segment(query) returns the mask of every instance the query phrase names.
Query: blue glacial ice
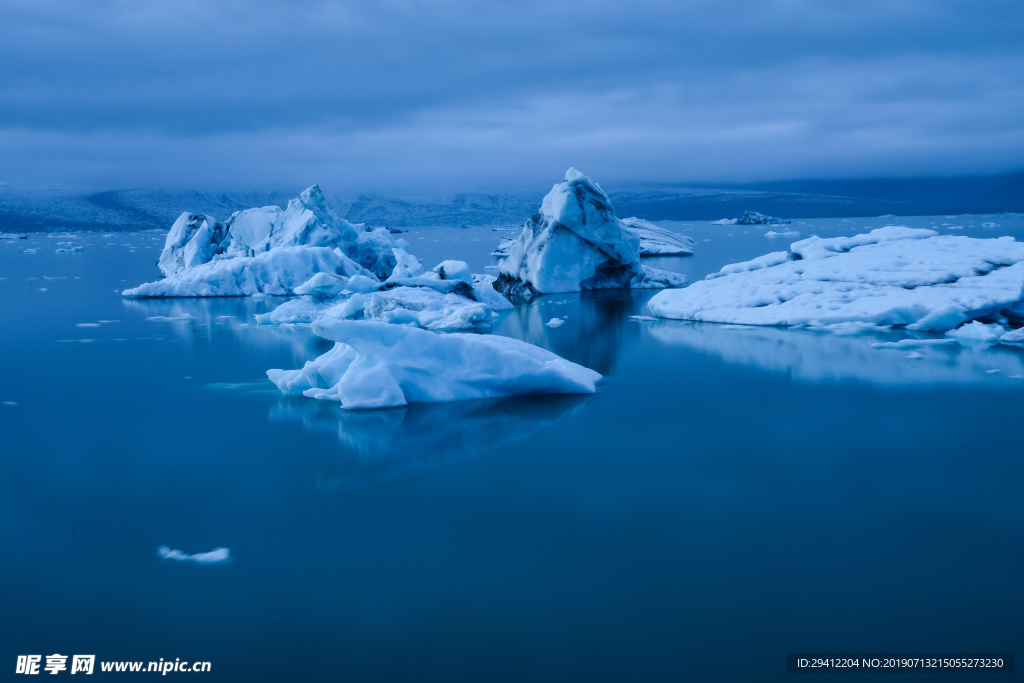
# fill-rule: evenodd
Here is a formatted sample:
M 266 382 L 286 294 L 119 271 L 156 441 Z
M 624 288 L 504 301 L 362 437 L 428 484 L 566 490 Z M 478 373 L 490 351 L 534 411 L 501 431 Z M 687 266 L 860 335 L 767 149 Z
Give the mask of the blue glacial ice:
M 686 277 L 640 265 L 640 239 L 622 225 L 603 190 L 590 178 L 572 168 L 567 171 L 564 181 L 555 185 L 544 199 L 540 211 L 527 221 L 521 234 L 507 249 L 507 255 L 499 263 L 499 277 L 494 286 L 511 298 L 529 299 L 538 294 L 573 292 L 591 289 L 676 287 L 685 284 Z

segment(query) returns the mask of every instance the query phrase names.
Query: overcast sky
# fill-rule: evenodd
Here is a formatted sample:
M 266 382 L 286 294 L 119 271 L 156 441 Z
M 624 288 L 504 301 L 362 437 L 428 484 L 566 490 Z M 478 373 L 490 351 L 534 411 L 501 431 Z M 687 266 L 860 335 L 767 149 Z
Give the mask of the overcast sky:
M 573 165 L 608 187 L 634 182 L 736 182 L 801 178 L 981 174 L 1024 169 L 1024 8 L 1022 0 L 694 1 L 602 0 L 487 2 L 462 0 L 335 2 L 272 1 L 4 0 L 0 3 L 0 183 L 66 183 L 97 188 L 270 189 L 320 183 L 333 192 L 524 189 L 550 185 Z

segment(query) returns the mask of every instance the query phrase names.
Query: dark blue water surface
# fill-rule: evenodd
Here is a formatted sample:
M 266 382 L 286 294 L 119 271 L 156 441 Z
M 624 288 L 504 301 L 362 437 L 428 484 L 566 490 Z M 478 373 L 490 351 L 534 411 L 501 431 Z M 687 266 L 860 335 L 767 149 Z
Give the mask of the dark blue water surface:
M 1024 464 L 1020 439 L 1024 393 L 1024 351 L 1008 347 L 929 347 L 920 359 L 869 346 L 880 338 L 632 320 L 652 293 L 606 292 L 550 296 L 501 318 L 494 332 L 529 340 L 607 375 L 596 396 L 475 401 L 346 414 L 336 404 L 281 396 L 263 375 L 268 368 L 294 368 L 327 349 L 306 330 L 259 327 L 252 319 L 281 300 L 123 301 L 118 291 L 151 279 L 163 234 L 83 234 L 0 243 L 0 530 L 3 540 L 0 670 L 13 677 L 17 654 L 95 654 L 98 660 L 208 660 L 213 668 L 202 680 L 851 680 L 848 676 L 785 674 L 787 652 L 1024 652 Z M 657 262 L 699 278 L 724 264 L 786 247 L 752 227 L 666 224 L 695 234 L 697 254 Z M 441 257 L 465 258 L 479 271 L 502 232 L 427 229 L 404 236 L 429 265 Z M 980 236 L 1021 233 L 1021 218 L 918 218 Z M 162 544 L 191 554 L 228 546 L 233 561 L 216 567 L 160 560 L 155 551 Z M 834 220 L 788 226 L 804 234 L 848 234 L 887 220 Z M 907 680 L 969 680 L 955 675 L 906 675 Z M 553 316 L 568 317 L 559 329 L 542 324 Z M 981 220 L 1002 221 L 1001 229 L 980 228 Z

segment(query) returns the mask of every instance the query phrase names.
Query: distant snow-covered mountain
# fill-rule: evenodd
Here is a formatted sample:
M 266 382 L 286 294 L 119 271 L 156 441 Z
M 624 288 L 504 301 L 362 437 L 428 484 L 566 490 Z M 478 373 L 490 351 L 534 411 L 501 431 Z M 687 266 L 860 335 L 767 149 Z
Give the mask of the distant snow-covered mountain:
M 808 181 L 729 187 L 634 186 L 609 189 L 608 195 L 619 217 L 634 216 L 648 220 L 709 220 L 740 217 L 747 209 L 785 218 L 991 213 L 1024 210 L 1024 173 L 983 178 Z M 131 189 L 84 193 L 65 188 L 28 188 L 0 184 L 0 232 L 31 232 L 70 229 L 122 230 L 167 229 L 183 211 L 207 214 L 224 220 L 236 210 L 269 205 L 285 206 L 303 187 L 271 192 L 213 192 Z M 391 227 L 462 225 L 522 225 L 535 211 L 548 188 L 538 188 L 537 192 L 440 194 L 415 197 L 392 197 L 370 194 L 344 195 L 322 186 L 329 203 L 339 215 L 352 222 Z

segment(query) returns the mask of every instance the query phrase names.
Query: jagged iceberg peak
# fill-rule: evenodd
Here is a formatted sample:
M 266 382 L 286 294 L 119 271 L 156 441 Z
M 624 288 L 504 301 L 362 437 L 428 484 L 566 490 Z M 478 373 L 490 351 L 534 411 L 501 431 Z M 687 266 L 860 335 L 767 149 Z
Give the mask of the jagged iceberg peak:
M 340 218 L 330 209 L 320 188 L 314 184 L 283 208 L 271 206 L 237 211 L 222 223 L 207 215 L 183 213 L 172 226 L 157 264 L 166 279 L 124 291 L 125 296 L 167 297 L 196 296 L 246 296 L 260 293 L 288 295 L 319 272 L 348 277 L 359 275 L 376 279 L 386 279 L 395 268 L 394 244 L 387 229 L 369 230 Z
M 252 257 L 275 248 L 300 246 L 340 248 L 345 255 L 379 277 L 387 277 L 394 266 L 391 240 L 384 229 L 370 232 L 339 217 L 329 206 L 320 188 L 314 185 L 302 192 L 298 198 L 290 200 L 285 210 L 275 206 L 248 209 L 236 212 L 221 224 L 209 216 L 183 213 L 171 228 L 158 264 L 166 278 L 217 258 Z
M 521 234 L 508 248 L 508 254 L 499 264 L 499 277 L 494 286 L 511 297 L 528 297 L 538 294 L 579 291 L 584 289 L 677 286 L 685 281 L 683 277 L 641 267 L 639 257 L 639 239 L 621 225 L 607 196 L 597 183 L 574 168 L 569 168 L 562 183 L 556 184 L 544 199 L 540 211 L 527 221 Z

